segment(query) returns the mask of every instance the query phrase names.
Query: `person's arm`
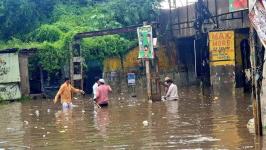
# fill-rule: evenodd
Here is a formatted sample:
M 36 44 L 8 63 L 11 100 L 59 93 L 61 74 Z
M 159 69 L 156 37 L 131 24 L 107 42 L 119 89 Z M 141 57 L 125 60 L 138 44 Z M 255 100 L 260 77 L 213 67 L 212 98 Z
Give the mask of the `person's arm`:
M 71 91 L 75 93 L 80 93 L 84 94 L 85 92 L 82 90 L 74 88 L 71 84 Z
M 112 90 L 110 86 L 108 84 L 108 88 L 109 92 L 112 92 Z
M 56 95 L 54 99 L 54 103 L 55 103 L 59 100 L 58 99 L 62 92 L 64 88 L 63 86 L 60 86 L 60 88 Z
M 170 97 L 171 93 L 173 89 L 172 85 L 171 87 L 170 85 L 166 94 L 166 97 Z

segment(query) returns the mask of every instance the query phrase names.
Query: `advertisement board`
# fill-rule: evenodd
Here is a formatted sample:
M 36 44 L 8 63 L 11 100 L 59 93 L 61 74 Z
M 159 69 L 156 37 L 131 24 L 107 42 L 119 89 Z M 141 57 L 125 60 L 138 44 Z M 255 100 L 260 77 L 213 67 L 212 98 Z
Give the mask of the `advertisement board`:
M 128 73 L 128 85 L 136 85 L 136 78 L 135 73 Z
M 254 6 L 252 10 L 250 11 L 249 16 L 250 21 L 252 25 L 256 30 L 260 40 L 264 46 L 265 48 L 266 46 L 266 16 L 265 18 L 266 14 L 266 10 L 263 5 L 263 4 L 258 1 L 257 1 Z
M 139 53 L 138 58 L 147 58 L 151 59 L 154 58 L 153 43 L 152 26 L 148 25 L 140 27 L 137 29 L 139 44 Z
M 247 9 L 248 7 L 248 0 L 229 0 L 229 11 L 232 12 L 240 10 Z
M 234 31 L 219 31 L 217 32 L 210 32 L 209 35 L 209 44 L 210 62 L 214 65 L 234 65 L 235 59 L 235 48 L 234 35 Z

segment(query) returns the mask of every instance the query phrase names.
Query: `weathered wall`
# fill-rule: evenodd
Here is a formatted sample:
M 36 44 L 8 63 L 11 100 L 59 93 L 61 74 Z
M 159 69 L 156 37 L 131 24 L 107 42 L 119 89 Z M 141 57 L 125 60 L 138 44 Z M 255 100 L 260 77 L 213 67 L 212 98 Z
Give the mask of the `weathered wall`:
M 138 54 L 139 48 L 137 47 L 128 52 L 125 56 L 123 60 L 124 67 L 124 71 L 138 70 L 141 65 L 141 61 L 138 58 Z M 104 60 L 104 72 L 119 71 L 123 70 L 122 69 L 122 67 L 121 62 L 119 57 L 115 57 L 111 58 L 108 58 Z M 159 69 L 162 70 L 169 70 L 169 69 L 174 67 L 175 64 L 169 62 L 169 60 L 166 53 L 166 49 L 165 48 L 161 48 L 157 51 L 157 55 L 159 59 Z
M 221 29 L 231 29 L 248 28 L 249 26 L 248 15 L 248 10 L 236 12 L 231 14 L 227 14 L 225 13 L 229 13 L 229 4 L 228 0 L 205 0 L 205 3 L 214 18 L 214 19 L 218 24 L 218 28 Z M 195 33 L 195 31 L 193 27 L 193 23 L 195 20 L 195 4 L 194 4 L 183 7 L 180 7 L 176 9 L 173 9 L 171 14 L 172 20 L 172 25 L 173 33 L 174 37 L 178 38 L 187 37 L 193 36 Z M 168 10 L 161 10 L 160 23 L 164 25 L 160 26 L 162 27 L 162 32 L 166 32 L 169 26 L 170 20 L 169 13 L 171 12 Z M 212 30 L 214 26 L 210 24 L 205 24 L 207 25 L 203 26 L 209 30 Z M 226 15 L 221 15 L 224 14 Z

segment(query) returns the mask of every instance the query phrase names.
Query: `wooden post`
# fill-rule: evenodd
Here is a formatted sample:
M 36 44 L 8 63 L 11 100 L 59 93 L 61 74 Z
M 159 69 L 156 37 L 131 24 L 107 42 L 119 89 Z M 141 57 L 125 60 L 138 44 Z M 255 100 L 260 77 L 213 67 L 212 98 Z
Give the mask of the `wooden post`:
M 145 64 L 146 72 L 147 86 L 147 92 L 148 100 L 151 100 L 151 93 L 152 95 L 151 86 L 151 80 L 150 65 L 150 60 L 149 59 L 145 59 Z M 147 25 L 147 22 L 143 22 L 143 26 Z
M 147 90 L 148 100 L 151 100 L 151 80 L 150 67 L 150 63 L 149 59 L 145 59 L 146 71 L 147 85 Z
M 40 71 L 40 75 L 41 89 L 41 93 L 44 94 L 45 93 L 44 86 L 44 82 L 43 71 L 42 66 L 39 66 Z
M 72 40 L 69 44 L 69 51 L 70 55 L 69 64 L 69 77 L 72 85 L 74 85 L 74 78 L 73 80 L 74 73 L 73 58 L 73 42 Z

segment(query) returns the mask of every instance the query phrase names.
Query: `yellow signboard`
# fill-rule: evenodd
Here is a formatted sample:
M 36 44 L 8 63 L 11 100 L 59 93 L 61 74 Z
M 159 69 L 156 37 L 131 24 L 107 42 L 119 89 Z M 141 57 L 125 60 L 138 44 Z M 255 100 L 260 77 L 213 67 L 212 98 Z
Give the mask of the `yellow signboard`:
M 217 62 L 212 64 L 214 65 L 232 65 L 232 61 L 234 65 L 235 59 L 235 47 L 234 36 L 234 32 L 232 31 L 221 31 L 217 32 L 210 32 L 209 35 L 209 43 L 210 61 L 212 62 Z

